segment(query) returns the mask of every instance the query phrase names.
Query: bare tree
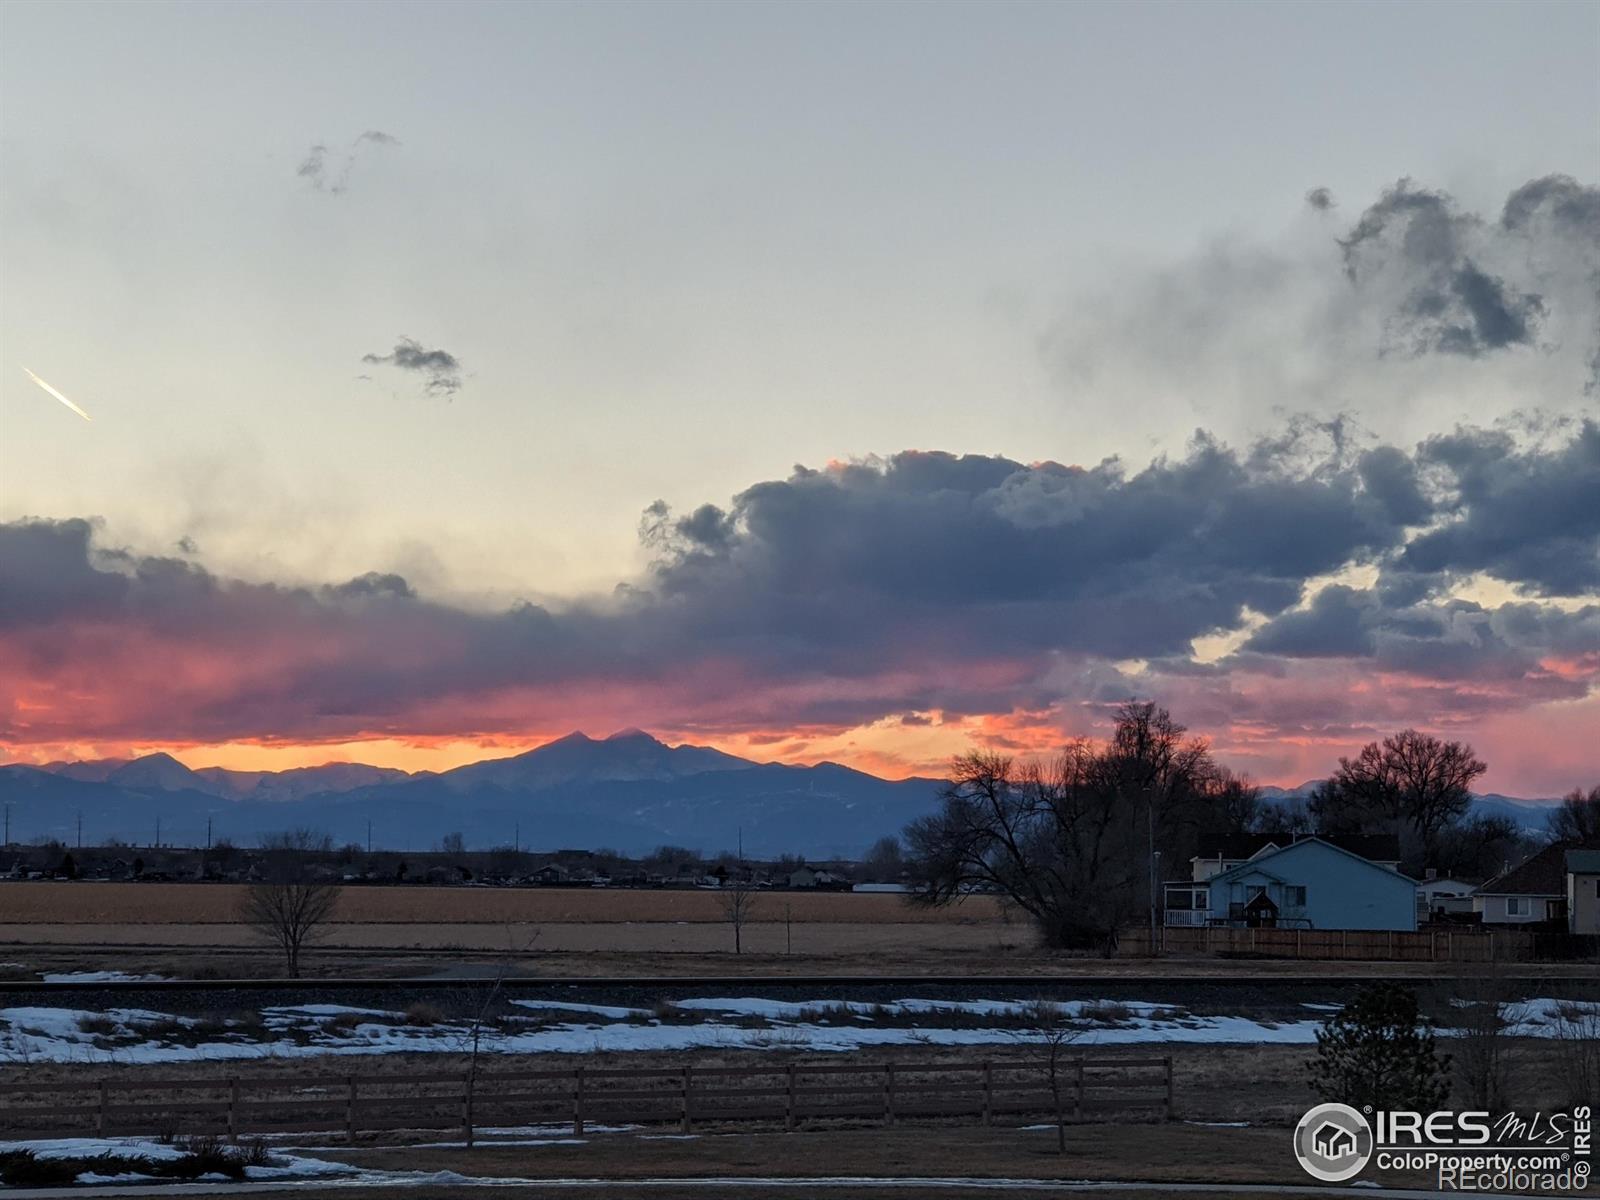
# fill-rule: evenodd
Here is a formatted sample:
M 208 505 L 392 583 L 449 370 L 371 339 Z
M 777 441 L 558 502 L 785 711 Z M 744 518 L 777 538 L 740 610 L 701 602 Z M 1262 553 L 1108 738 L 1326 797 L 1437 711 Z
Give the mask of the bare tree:
M 1592 1104 L 1595 1096 L 1600 1093 L 1600 1002 L 1571 1000 L 1557 1002 L 1549 1030 L 1560 1046 L 1558 1062 L 1568 1104 L 1575 1106 Z
M 1210 790 L 1216 773 L 1205 742 L 1184 737 L 1185 729 L 1164 710 L 1147 703 L 1130 703 L 1119 709 L 1112 738 L 1103 748 L 1084 740 L 1073 741 L 1053 764 L 1019 766 L 1011 758 L 983 751 L 957 758 L 938 813 L 911 823 L 906 832 L 915 902 L 942 906 L 978 889 L 997 892 L 1033 918 L 1051 946 L 1115 948 L 1118 929 L 1154 899 L 1153 850 L 1169 854 L 1168 862 L 1182 859 L 1174 851 L 1212 800 Z
M 718 890 L 718 900 L 724 918 L 733 928 L 736 954 L 742 954 L 742 930 L 745 924 L 753 918 L 758 902 L 759 894 L 748 879 L 732 876 Z
M 285 955 L 287 973 L 290 978 L 299 978 L 302 952 L 322 933 L 321 927 L 332 917 L 342 891 L 336 884 L 314 876 L 298 854 L 283 854 L 268 862 L 267 878 L 248 887 L 241 903 L 240 918 L 259 934 L 275 944 Z
M 330 853 L 333 848 L 331 835 L 309 827 L 296 827 L 280 831 L 261 834 L 257 842 L 263 851 L 274 856 L 318 854 Z
M 1559 807 L 1550 814 L 1548 825 L 1553 840 L 1583 844 L 1600 844 L 1600 784 L 1596 784 L 1586 793 L 1577 787 L 1563 798 Z
M 1208 824 L 1215 826 L 1205 831 L 1209 834 L 1227 836 L 1256 832 L 1265 821 L 1281 819 L 1281 810 L 1264 808 L 1260 787 L 1253 783 L 1248 775 L 1237 773 L 1224 766 L 1216 766 L 1210 784 L 1211 802 L 1207 811 Z
M 1537 845 L 1508 817 L 1489 814 L 1481 814 L 1455 823 L 1442 830 L 1435 841 L 1429 866 L 1436 867 L 1440 874 L 1449 877 L 1485 878 L 1500 873 L 1504 863 L 1521 859 Z
M 1508 980 L 1502 963 L 1486 963 L 1469 979 L 1457 985 L 1452 1007 L 1460 1026 L 1453 1059 L 1472 1109 L 1495 1110 L 1511 1107 L 1511 1088 L 1514 1065 L 1514 1033 L 1528 1017 L 1527 1005 L 1513 1002 L 1514 990 Z
M 475 1143 L 474 1117 L 476 1085 L 480 1066 L 480 1056 L 485 1032 L 492 1024 L 498 1012 L 505 983 L 517 958 L 528 954 L 539 935 L 539 929 L 530 930 L 519 942 L 513 925 L 508 921 L 504 927 L 506 946 L 505 951 L 498 961 L 489 985 L 477 997 L 461 1039 L 462 1047 L 468 1058 L 468 1069 L 465 1083 L 464 1104 L 466 1112 L 466 1143 L 469 1150 Z
M 1341 757 L 1338 770 L 1314 795 L 1311 808 L 1323 829 L 1335 832 L 1356 830 L 1373 821 L 1389 822 L 1399 833 L 1414 835 L 1416 851 L 1424 862 L 1430 860 L 1440 833 L 1463 817 L 1470 806 L 1472 784 L 1488 769 L 1468 744 L 1444 741 L 1408 728 L 1379 742 L 1368 743 L 1354 759 Z
M 1021 1011 L 1022 1026 L 1018 1035 L 1036 1052 L 1045 1071 L 1050 1092 L 1057 1135 L 1057 1151 L 1063 1155 L 1066 1151 L 1065 1110 L 1062 1097 L 1062 1076 L 1067 1049 L 1084 1035 L 1085 1025 L 1073 1020 L 1064 1006 L 1051 1000 L 1035 999 L 1023 1005 Z
M 1266 804 L 1258 814 L 1250 832 L 1291 839 L 1299 835 L 1315 832 L 1315 823 L 1303 800 L 1298 797 L 1291 797 L 1277 804 Z
M 885 836 L 877 840 L 868 851 L 862 863 L 863 878 L 875 882 L 898 883 L 903 867 L 903 856 L 899 837 Z

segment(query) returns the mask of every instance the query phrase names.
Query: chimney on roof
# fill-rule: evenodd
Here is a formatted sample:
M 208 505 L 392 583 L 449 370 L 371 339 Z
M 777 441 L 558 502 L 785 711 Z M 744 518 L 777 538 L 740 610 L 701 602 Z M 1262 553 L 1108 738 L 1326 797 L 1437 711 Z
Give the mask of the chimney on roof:
M 1429 867 L 1425 869 L 1425 880 L 1434 880 L 1438 878 L 1438 870 L 1434 867 Z

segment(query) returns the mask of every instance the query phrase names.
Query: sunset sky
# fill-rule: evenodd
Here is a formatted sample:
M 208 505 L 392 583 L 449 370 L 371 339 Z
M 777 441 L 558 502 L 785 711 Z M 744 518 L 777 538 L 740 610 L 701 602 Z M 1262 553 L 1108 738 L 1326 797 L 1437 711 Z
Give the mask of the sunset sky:
M 1296 785 L 1372 738 L 1410 724 L 1472 743 L 1491 766 L 1482 789 L 1538 797 L 1600 782 L 1600 12 L 1595 4 L 412 4 L 34 4 L 11 0 L 0 22 L 0 762 L 172 752 L 193 766 L 286 767 L 341 759 L 431 769 L 521 750 L 578 727 L 596 735 L 629 726 L 762 759 L 841 761 L 883 774 L 927 773 L 974 745 L 1043 753 L 1133 696 L 1157 699 L 1257 781 Z M 25 367 L 90 414 L 87 422 L 38 386 Z

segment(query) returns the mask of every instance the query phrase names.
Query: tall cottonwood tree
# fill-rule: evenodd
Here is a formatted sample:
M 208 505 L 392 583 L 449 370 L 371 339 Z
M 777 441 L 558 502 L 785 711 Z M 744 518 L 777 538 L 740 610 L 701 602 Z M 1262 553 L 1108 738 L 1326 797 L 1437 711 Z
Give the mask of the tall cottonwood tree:
M 1008 756 L 979 751 L 956 758 L 937 813 L 912 823 L 905 833 L 914 903 L 950 904 L 975 888 L 997 891 L 1033 918 L 1049 945 L 1114 949 L 1117 931 L 1150 903 L 1150 845 L 1169 854 L 1193 835 L 1218 775 L 1204 740 L 1186 738 L 1186 729 L 1155 703 L 1131 702 L 1118 709 L 1112 736 L 1104 745 L 1077 739 L 1049 764 L 1019 764 Z
M 1355 758 L 1340 757 L 1338 770 L 1316 791 L 1309 806 L 1323 832 L 1358 832 L 1387 827 L 1400 835 L 1407 860 L 1417 865 L 1430 863 L 1442 834 L 1465 816 L 1471 804 L 1471 786 L 1487 769 L 1487 764 L 1477 758 L 1471 746 L 1406 729 L 1377 742 L 1368 743 Z

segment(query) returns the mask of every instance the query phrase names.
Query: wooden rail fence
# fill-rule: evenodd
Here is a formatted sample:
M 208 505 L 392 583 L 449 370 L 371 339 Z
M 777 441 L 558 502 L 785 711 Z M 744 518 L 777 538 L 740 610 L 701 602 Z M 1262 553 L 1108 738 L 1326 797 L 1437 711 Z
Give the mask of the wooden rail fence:
M 1600 943 L 1559 934 L 1541 934 L 1528 931 L 1442 928 L 1414 931 L 1164 926 L 1157 929 L 1156 944 L 1161 953 L 1283 957 L 1302 959 L 1453 962 L 1513 962 L 1549 958 L 1592 957 Z M 1150 955 L 1150 930 L 1141 926 L 1120 932 L 1117 949 L 1120 956 L 1135 957 Z
M 470 1141 L 477 1131 L 506 1127 L 569 1126 L 576 1136 L 595 1125 L 675 1125 L 687 1133 L 698 1123 L 780 1122 L 788 1130 L 819 1120 L 894 1122 L 902 1118 L 971 1116 L 989 1125 L 1002 1117 L 1058 1113 L 1078 1121 L 1093 1113 L 1144 1112 L 1171 1119 L 1175 1101 L 1171 1058 L 1107 1059 L 1061 1058 L 1053 1079 L 1042 1060 L 1007 1060 L 920 1064 L 778 1063 L 772 1065 L 596 1068 L 348 1075 L 261 1074 L 212 1079 L 116 1077 L 80 1082 L 0 1082 L 0 1133 L 41 1136 L 218 1135 L 229 1137 L 283 1133 L 338 1133 L 351 1140 L 364 1133 L 457 1130 Z

